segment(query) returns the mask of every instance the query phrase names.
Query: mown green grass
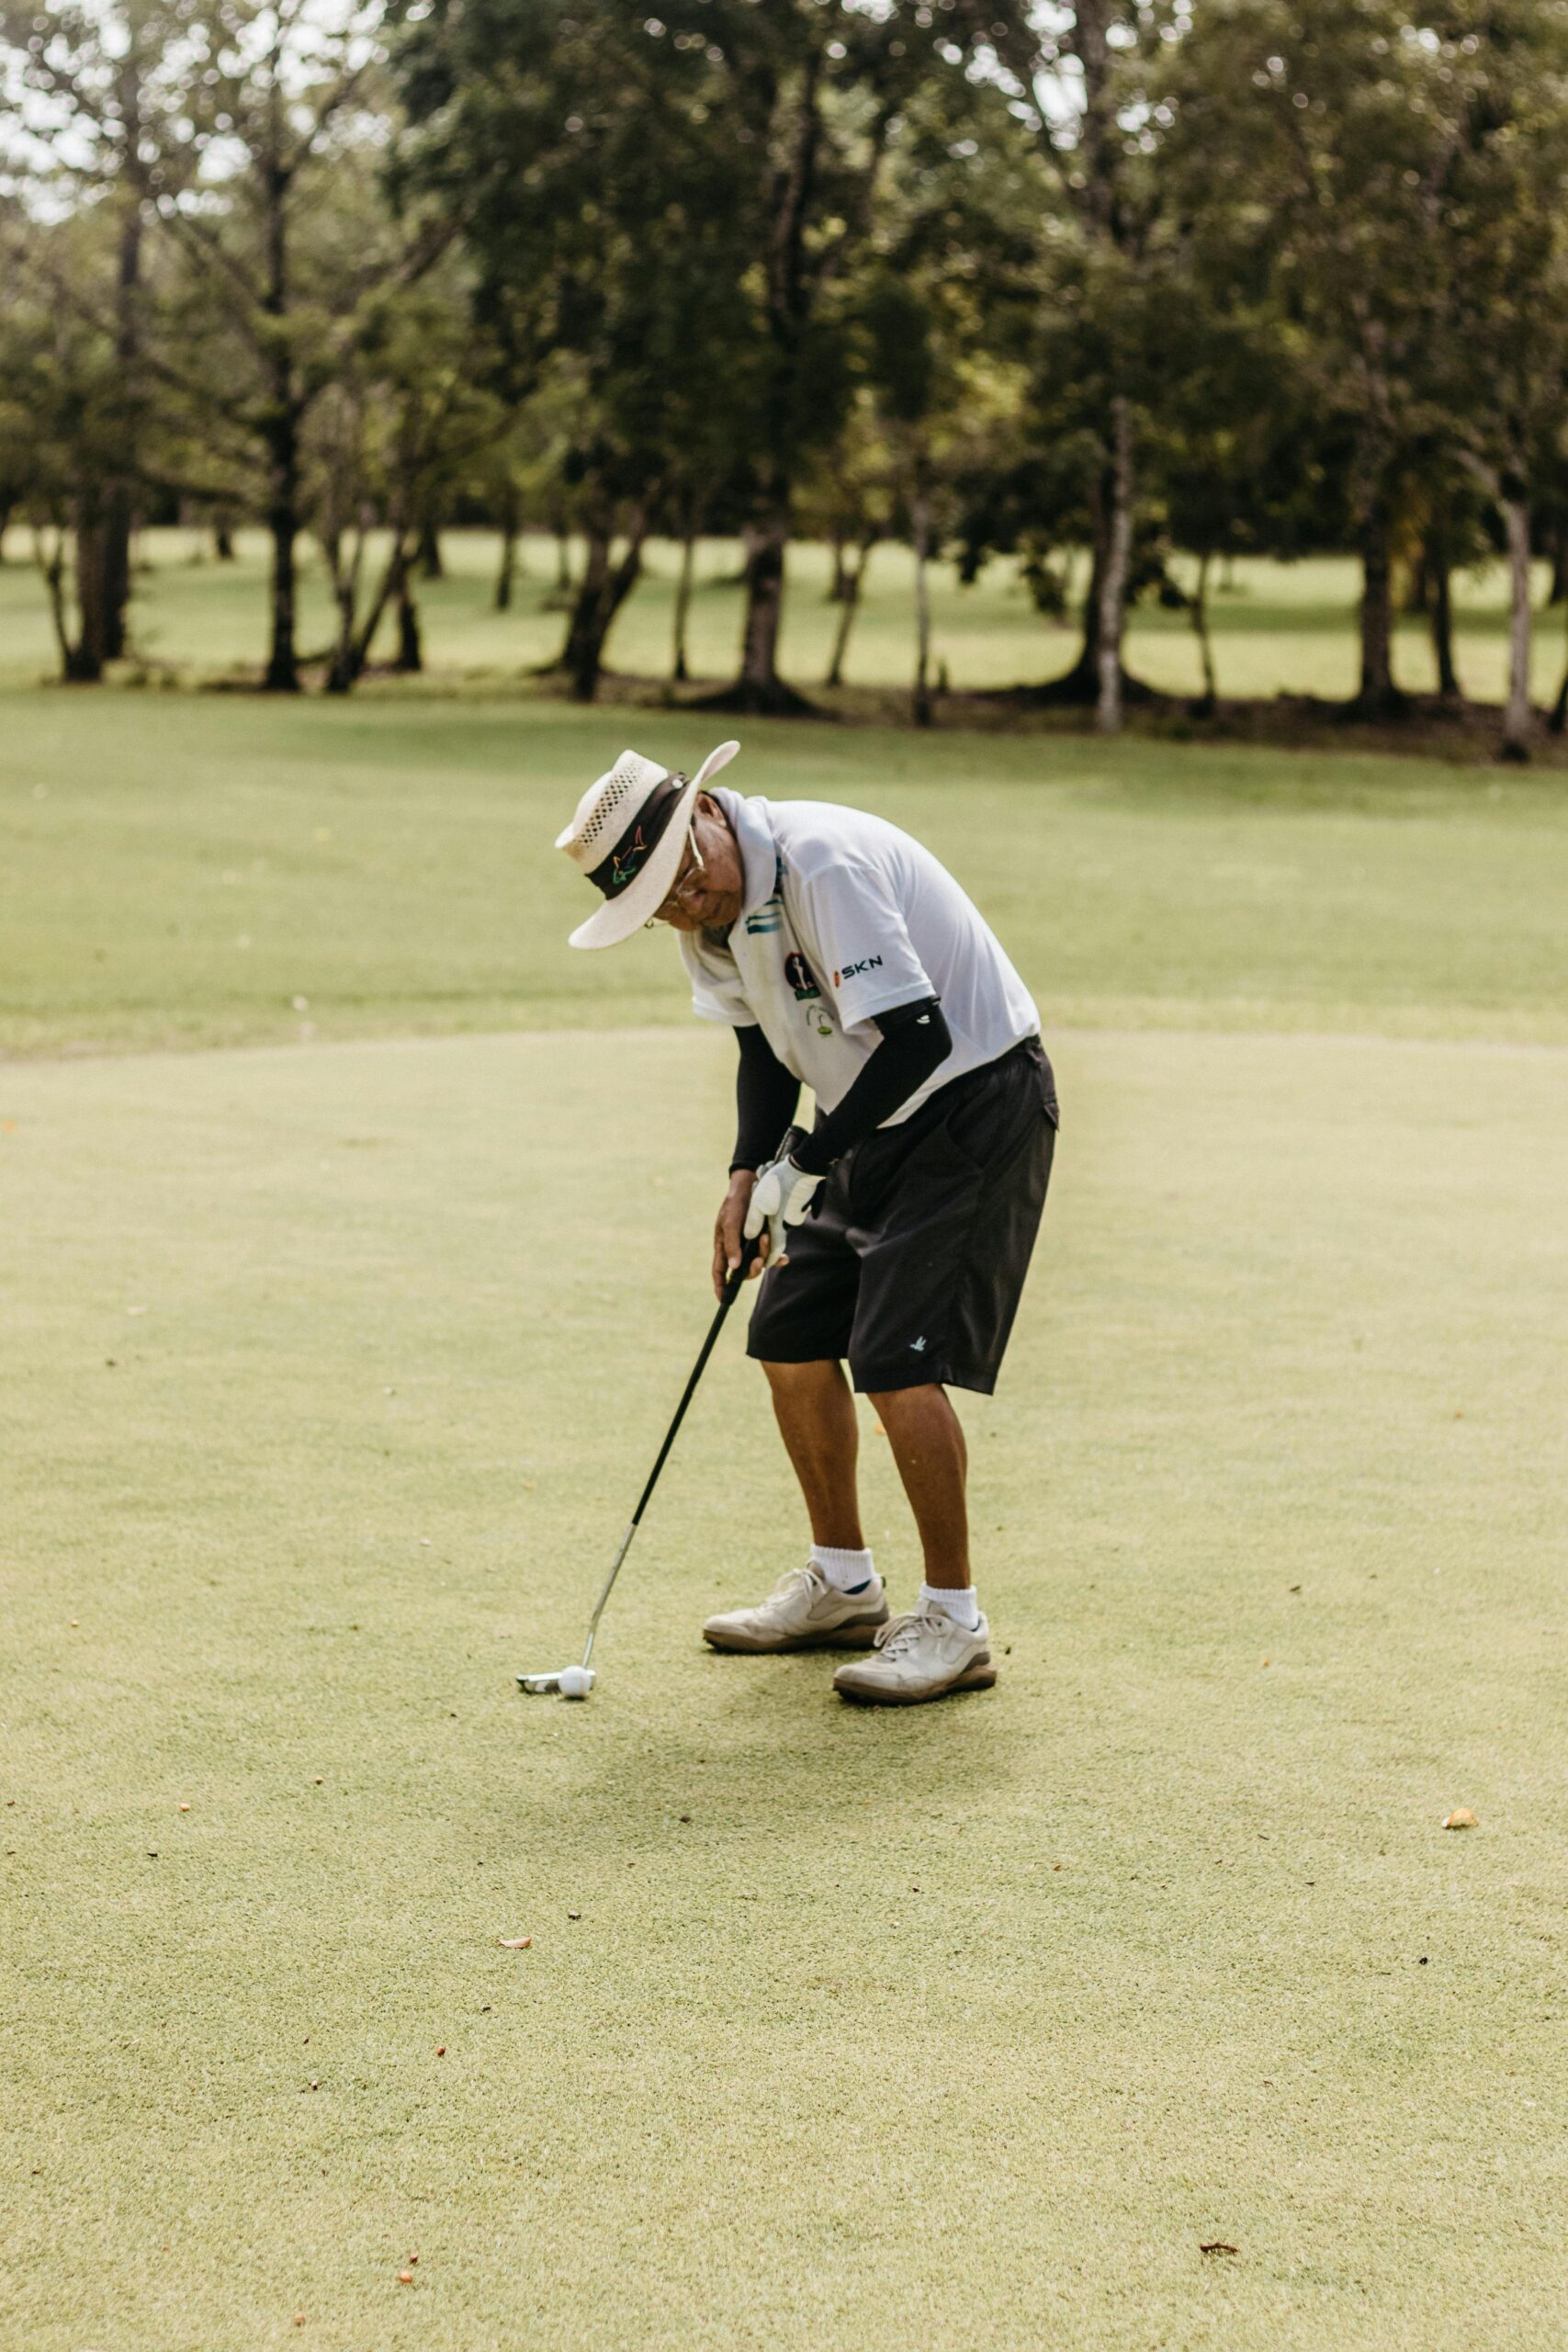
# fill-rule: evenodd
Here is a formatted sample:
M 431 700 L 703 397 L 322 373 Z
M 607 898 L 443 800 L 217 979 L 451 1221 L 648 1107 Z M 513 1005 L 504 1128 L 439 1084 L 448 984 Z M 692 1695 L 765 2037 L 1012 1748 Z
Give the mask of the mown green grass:
M 692 766 L 726 724 L 688 714 L 579 711 L 555 705 L 269 703 L 257 698 L 103 695 L 39 689 L 0 699 L 0 1047 L 28 1052 L 357 1035 L 687 1017 L 670 942 L 641 937 L 612 956 L 569 952 L 564 936 L 587 903 L 584 885 L 550 846 L 582 789 L 627 742 Z M 731 778 L 746 791 L 853 800 L 905 823 L 944 856 L 1000 925 L 1049 1021 L 1394 1030 L 1421 1034 L 1568 1037 L 1568 961 L 1561 951 L 1568 873 L 1568 798 L 1559 783 L 1412 763 L 1232 748 L 748 724 Z
M 4 1078 L 7 1629 L 5 1678 L 6 2256 L 0 2340 L 32 2352 L 637 2347 L 1225 2345 L 1233 2352 L 1555 2347 L 1562 2335 L 1567 2007 L 1561 1935 L 1565 1057 L 1475 1045 L 1081 1033 L 1055 1040 L 1067 1120 L 1041 1251 L 999 1396 L 969 1404 L 981 1577 L 1003 1669 L 993 1695 L 890 1717 L 841 1711 L 824 1659 L 718 1660 L 696 1640 L 706 1610 L 764 1587 L 804 1540 L 788 1476 L 732 1330 L 612 1605 L 588 1707 L 522 1699 L 513 1671 L 565 1662 L 705 1323 L 704 1236 L 727 1143 L 723 1039 L 655 1030 L 14 1067 Z M 865 1424 L 871 1530 L 900 1602 L 918 1570 L 884 1447 Z
M 1216 570 L 1211 609 L 1220 691 L 1226 697 L 1267 697 L 1284 693 L 1345 699 L 1356 690 L 1359 571 L 1353 559 L 1324 557 L 1291 565 L 1243 558 L 1227 576 Z M 157 675 L 254 671 L 264 655 L 265 541 L 258 531 L 239 534 L 236 563 L 213 562 L 209 534 L 155 529 L 142 535 L 133 618 L 137 657 Z M 561 640 L 555 541 L 539 534 L 525 537 L 513 611 L 497 614 L 492 593 L 500 543 L 492 532 L 451 530 L 444 537 L 447 578 L 419 585 L 428 663 L 435 676 L 508 680 L 553 659 Z M 1075 628 L 1038 615 L 1011 560 L 998 560 L 967 589 L 950 562 L 932 567 L 933 659 L 955 690 L 1004 687 L 1050 677 L 1067 667 L 1077 649 Z M 874 555 L 845 674 L 851 685 L 906 686 L 913 669 L 913 573 L 908 550 L 883 546 Z M 11 531 L 0 576 L 0 679 L 21 684 L 53 673 L 55 658 L 43 595 L 23 533 Z M 726 679 L 737 665 L 741 614 L 739 543 L 716 539 L 701 544 L 689 651 L 694 676 Z M 830 560 L 826 548 L 806 542 L 791 549 L 782 662 L 788 675 L 808 688 L 825 676 L 839 615 L 827 597 Z M 1506 670 L 1505 575 L 1496 564 L 1455 581 L 1458 663 L 1464 689 L 1480 702 L 1502 699 Z M 653 542 L 642 582 L 616 625 L 608 652 L 614 668 L 651 679 L 669 675 L 678 548 Z M 1189 616 L 1149 603 L 1131 615 L 1130 666 L 1170 694 L 1196 695 L 1201 673 Z M 1563 672 L 1563 614 L 1545 607 L 1549 575 L 1538 566 L 1534 692 L 1550 703 Z M 301 649 L 321 651 L 333 626 L 324 566 L 311 541 L 301 540 Z M 1401 615 L 1396 632 L 1396 673 L 1410 691 L 1434 691 L 1436 679 L 1426 621 Z M 1075 605 L 1085 583 L 1082 557 L 1067 575 Z M 1176 576 L 1190 586 L 1194 567 L 1178 559 Z M 390 658 L 389 623 L 377 654 Z
M 1568 2014 L 1560 1913 L 1568 1090 L 1562 787 L 1390 760 L 749 726 L 738 785 L 852 798 L 913 825 L 975 889 L 1042 999 L 1066 1118 L 1039 1253 L 998 1398 L 967 1401 L 981 1589 L 1003 1657 L 995 1693 L 885 1718 L 840 1709 L 824 1659 L 716 1659 L 695 1629 L 799 1556 L 800 1512 L 738 1329 L 728 1332 L 606 1619 L 590 1705 L 523 1700 L 514 1671 L 567 1662 L 708 1317 L 705 1240 L 728 1150 L 728 1040 L 688 1023 L 667 939 L 582 958 L 561 944 L 582 893 L 548 843 L 581 786 L 627 737 L 687 762 L 712 740 L 692 717 L 457 701 L 276 707 L 243 698 L 26 692 L 0 702 L 0 1238 L 1 1609 L 0 2121 L 7 2184 L 0 2345 L 33 2352 L 460 2352 L 755 2346 L 769 2352 L 1223 2345 L 1227 2352 L 1552 2352 L 1561 2336 Z M 918 1577 L 907 1515 L 868 1415 L 866 1516 L 898 1602 Z

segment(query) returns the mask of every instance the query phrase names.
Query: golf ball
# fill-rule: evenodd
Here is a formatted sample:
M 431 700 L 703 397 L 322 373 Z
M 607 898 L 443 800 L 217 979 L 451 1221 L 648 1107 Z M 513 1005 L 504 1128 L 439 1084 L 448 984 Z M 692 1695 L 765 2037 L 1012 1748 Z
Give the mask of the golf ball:
M 558 1688 L 562 1696 L 572 1699 L 585 1699 L 588 1695 L 594 1679 L 592 1671 L 575 1665 L 561 1671 L 558 1681 Z

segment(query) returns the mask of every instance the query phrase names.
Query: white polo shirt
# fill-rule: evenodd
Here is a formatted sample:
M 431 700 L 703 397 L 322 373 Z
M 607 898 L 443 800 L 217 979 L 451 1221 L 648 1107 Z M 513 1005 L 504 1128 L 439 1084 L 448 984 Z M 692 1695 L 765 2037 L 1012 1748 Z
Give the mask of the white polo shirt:
M 933 855 L 909 835 L 877 817 L 831 804 L 749 797 L 720 788 L 714 793 L 737 836 L 744 863 L 742 913 L 722 944 L 701 933 L 678 934 L 699 1017 L 739 1027 L 760 1024 L 777 1059 L 813 1091 L 819 1110 L 831 1112 L 882 1040 L 873 1017 L 905 1003 L 938 997 L 953 1042 L 952 1051 L 927 1082 L 883 1124 L 898 1125 L 938 1087 L 998 1057 L 1040 1028 L 1035 1004 L 999 944 L 968 897 Z

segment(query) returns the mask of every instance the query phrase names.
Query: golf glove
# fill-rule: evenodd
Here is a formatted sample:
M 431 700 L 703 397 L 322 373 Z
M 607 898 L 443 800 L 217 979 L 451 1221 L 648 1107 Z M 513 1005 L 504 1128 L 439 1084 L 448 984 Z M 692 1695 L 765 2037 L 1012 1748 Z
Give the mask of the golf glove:
M 756 1239 L 766 1227 L 769 1237 L 769 1263 L 774 1262 L 786 1249 L 785 1227 L 800 1224 L 809 1212 L 813 1197 L 822 1180 L 820 1174 L 810 1174 L 799 1170 L 786 1155 L 765 1164 L 758 1172 L 743 1229 L 746 1239 Z

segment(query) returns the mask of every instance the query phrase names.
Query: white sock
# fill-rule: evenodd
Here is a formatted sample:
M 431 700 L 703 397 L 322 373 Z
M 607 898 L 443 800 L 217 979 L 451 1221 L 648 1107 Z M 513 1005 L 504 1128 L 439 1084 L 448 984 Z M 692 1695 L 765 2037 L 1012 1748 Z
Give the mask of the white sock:
M 955 1589 L 934 1588 L 922 1583 L 920 1597 L 922 1607 L 936 1607 L 944 1611 L 958 1623 L 970 1632 L 977 1630 L 980 1614 L 976 1594 L 973 1587 Z
M 813 1544 L 810 1556 L 811 1562 L 830 1587 L 841 1592 L 853 1592 L 868 1583 L 875 1574 L 871 1549 L 856 1550 Z

